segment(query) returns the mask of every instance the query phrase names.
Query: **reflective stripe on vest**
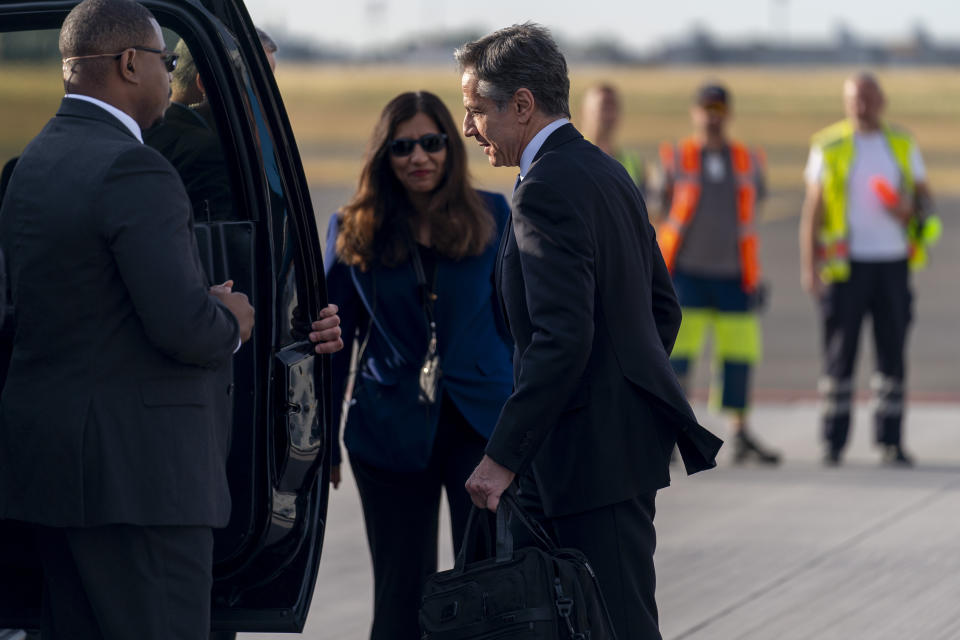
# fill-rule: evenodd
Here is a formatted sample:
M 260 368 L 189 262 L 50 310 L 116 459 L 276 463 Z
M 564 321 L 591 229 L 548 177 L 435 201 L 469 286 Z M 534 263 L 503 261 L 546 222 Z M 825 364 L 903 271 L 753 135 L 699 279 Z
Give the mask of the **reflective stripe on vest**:
M 665 170 L 674 176 L 671 210 L 665 220 L 660 224 L 657 231 L 659 245 L 668 270 L 672 273 L 686 231 L 697 211 L 701 193 L 701 156 L 702 146 L 696 139 L 690 138 L 681 142 L 677 150 L 672 144 L 665 143 L 660 146 L 660 157 Z M 755 228 L 756 180 L 757 168 L 749 150 L 740 143 L 730 142 L 730 151 L 736 186 L 736 201 L 738 221 L 738 245 L 742 287 L 747 292 L 753 292 L 759 283 L 761 275 L 759 260 L 759 243 Z
M 818 237 L 818 256 L 821 261 L 820 277 L 826 283 L 846 281 L 850 276 L 849 233 L 847 212 L 849 175 L 855 159 L 854 126 L 847 120 L 843 120 L 817 133 L 813 138 L 813 145 L 819 147 L 823 153 L 824 169 L 822 182 L 823 216 Z M 885 125 L 882 130 L 901 177 L 897 191 L 914 196 L 914 179 L 909 158 L 914 144 L 912 136 Z M 923 268 L 927 260 L 926 246 L 928 242 L 912 229 L 917 227 L 917 222 L 911 221 L 906 232 L 908 245 L 908 261 L 912 269 Z

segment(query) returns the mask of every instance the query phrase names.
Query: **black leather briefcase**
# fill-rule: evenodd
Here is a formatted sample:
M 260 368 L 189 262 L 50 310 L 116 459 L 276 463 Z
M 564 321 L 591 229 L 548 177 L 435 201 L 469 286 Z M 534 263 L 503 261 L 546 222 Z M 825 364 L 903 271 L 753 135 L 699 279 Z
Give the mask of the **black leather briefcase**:
M 426 640 L 615 640 L 615 634 L 593 570 L 582 553 L 576 550 L 557 548 L 543 528 L 522 509 L 513 495 L 506 493 L 501 498 L 496 518 L 495 544 L 489 544 L 489 534 L 483 536 L 487 519 L 484 512 L 474 507 L 470 514 L 464 539 L 453 569 L 431 575 L 424 585 L 420 611 L 421 639 Z M 539 546 L 514 549 L 510 525 L 515 521 L 530 530 Z M 466 558 L 477 554 L 478 540 L 484 537 L 487 541 L 487 553 L 479 560 L 468 562 Z

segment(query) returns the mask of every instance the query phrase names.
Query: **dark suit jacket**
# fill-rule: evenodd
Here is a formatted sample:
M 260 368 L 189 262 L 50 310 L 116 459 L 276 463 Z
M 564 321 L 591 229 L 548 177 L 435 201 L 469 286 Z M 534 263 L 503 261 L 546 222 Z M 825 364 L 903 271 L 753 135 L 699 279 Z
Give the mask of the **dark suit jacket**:
M 179 173 L 198 219 L 202 221 L 208 218 L 225 219 L 234 218 L 229 176 L 218 135 L 196 110 L 178 103 L 172 103 L 165 112 L 164 120 L 143 133 L 145 143 L 161 152 L 166 157 Z
M 552 133 L 513 196 L 513 222 L 502 245 L 498 263 L 498 287 L 514 342 L 514 392 L 507 402 L 486 451 L 496 461 L 519 474 L 531 465 L 547 517 L 578 513 L 627 499 L 669 485 L 669 456 L 678 439 L 690 471 L 711 467 L 720 442 L 698 424 L 668 360 L 680 323 L 680 309 L 638 189 L 620 164 L 583 138 L 569 123 Z
M 371 312 L 375 319 L 353 395 L 355 402 L 350 411 L 343 439 L 352 457 L 381 468 L 405 471 L 423 469 L 429 460 L 437 430 L 439 405 L 429 412 L 418 401 L 418 375 L 427 347 L 427 325 L 414 271 L 410 260 L 392 269 L 376 263 L 366 273 L 337 261 L 335 248 L 338 226 L 336 214 L 329 225 L 326 258 L 328 300 L 339 305 L 341 325 L 347 348 L 333 356 L 334 424 L 339 425 L 340 407 L 350 359 L 350 343 L 357 327 L 365 336 Z M 492 276 L 500 236 L 508 223 L 509 207 L 502 195 L 480 192 L 497 223 L 497 237 L 482 255 L 456 261 L 439 256 L 435 308 L 441 371 L 441 390 L 451 399 L 472 427 L 485 438 L 489 436 L 512 387 L 510 352 L 495 310 Z M 334 450 L 334 464 L 340 460 L 339 445 Z
M 191 227 L 190 206 L 179 176 L 157 151 L 139 143 L 121 123 L 97 105 L 65 98 L 58 113 L 26 148 L 15 169 L 0 211 L 0 239 L 7 259 L 17 322 L 11 364 L 0 404 L 0 517 L 58 526 L 86 526 L 106 524 L 223 526 L 230 515 L 225 463 L 228 446 L 231 356 L 238 343 L 238 325 L 232 314 L 208 293 Z

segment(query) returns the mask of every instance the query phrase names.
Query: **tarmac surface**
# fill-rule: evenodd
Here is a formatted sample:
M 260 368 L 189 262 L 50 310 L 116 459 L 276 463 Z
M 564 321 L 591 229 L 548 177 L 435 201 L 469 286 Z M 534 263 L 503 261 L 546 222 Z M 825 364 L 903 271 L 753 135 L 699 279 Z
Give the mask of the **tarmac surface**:
M 785 453 L 785 463 L 777 468 L 731 466 L 728 451 L 721 451 L 720 467 L 688 478 L 675 466 L 673 485 L 658 494 L 657 596 L 664 640 L 955 640 L 960 637 L 960 477 L 960 405 L 931 403 L 910 407 L 906 444 L 919 463 L 912 469 L 883 467 L 871 443 L 872 431 L 866 404 L 858 405 L 853 438 L 842 467 L 825 469 L 820 463 L 816 404 L 803 402 L 758 405 L 755 422 L 765 441 Z M 372 578 L 359 501 L 349 470 L 342 485 L 331 497 L 328 528 L 320 573 L 303 637 L 312 640 L 361 640 L 368 635 L 372 606 Z M 449 529 L 443 524 L 439 559 L 442 568 L 453 566 Z M 715 433 L 724 434 L 723 422 L 698 405 L 697 413 Z M 239 637 L 265 639 L 272 635 L 243 634 Z

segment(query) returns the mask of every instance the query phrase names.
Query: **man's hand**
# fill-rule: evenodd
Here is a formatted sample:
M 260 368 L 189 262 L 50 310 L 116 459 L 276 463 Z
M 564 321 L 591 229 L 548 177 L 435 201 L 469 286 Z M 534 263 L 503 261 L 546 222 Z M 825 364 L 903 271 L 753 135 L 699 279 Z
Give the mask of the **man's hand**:
M 496 511 L 499 503 L 500 497 L 515 478 L 515 473 L 497 463 L 485 454 L 481 461 L 468 479 L 465 485 L 473 503 L 478 507 Z
M 229 280 L 220 285 L 214 285 L 210 287 L 209 292 L 224 304 L 237 320 L 239 327 L 241 341 L 245 342 L 250 338 L 254 324 L 254 309 L 249 303 L 247 296 L 242 293 L 231 291 L 234 281 Z
M 315 321 L 311 325 L 311 332 L 308 337 L 311 342 L 316 343 L 315 350 L 317 354 L 330 354 L 341 350 L 345 346 L 341 337 L 340 321 L 337 304 L 329 304 L 320 313 L 320 319 Z
M 804 291 L 815 298 L 820 298 L 823 288 L 823 284 L 815 269 L 803 269 L 801 272 L 801 284 Z
M 914 207 L 909 198 L 902 197 L 895 206 L 888 206 L 887 209 L 890 214 L 903 225 L 907 225 L 910 219 L 914 214 Z

